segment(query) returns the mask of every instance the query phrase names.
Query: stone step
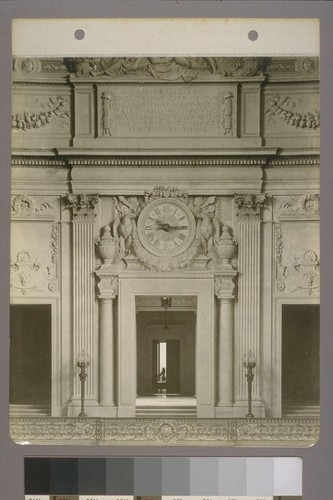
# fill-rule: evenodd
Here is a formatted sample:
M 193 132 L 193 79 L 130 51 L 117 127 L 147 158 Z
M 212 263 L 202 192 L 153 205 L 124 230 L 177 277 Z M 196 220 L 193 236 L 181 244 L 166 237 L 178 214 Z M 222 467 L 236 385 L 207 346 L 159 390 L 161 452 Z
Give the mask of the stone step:
M 320 415 L 320 407 L 318 406 L 292 406 L 290 407 L 284 407 L 282 411 L 282 417 L 313 417 L 318 418 Z
M 151 417 L 158 418 L 196 418 L 197 414 L 195 407 L 181 406 L 170 406 L 166 407 L 156 406 L 147 406 L 143 407 L 136 407 L 136 417 L 141 418 L 153 418 Z

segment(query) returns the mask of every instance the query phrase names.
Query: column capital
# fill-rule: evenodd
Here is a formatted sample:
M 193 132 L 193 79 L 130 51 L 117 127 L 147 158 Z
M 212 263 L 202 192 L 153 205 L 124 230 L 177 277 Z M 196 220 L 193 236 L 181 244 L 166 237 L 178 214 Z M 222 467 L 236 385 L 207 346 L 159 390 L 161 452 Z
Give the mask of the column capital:
M 234 201 L 236 205 L 238 210 L 237 215 L 243 220 L 252 220 L 261 221 L 261 210 L 263 207 L 266 196 L 265 194 L 234 194 Z
M 98 201 L 98 195 L 76 194 L 68 194 L 67 199 L 73 212 L 73 221 L 84 221 L 89 222 L 94 221 L 96 215 L 95 210 L 95 206 Z
M 109 273 L 101 271 L 96 271 L 96 274 L 99 279 L 99 283 L 97 285 L 99 291 L 98 296 L 99 299 L 113 299 L 117 296 L 118 292 L 118 275 L 113 275 Z
M 236 286 L 235 279 L 238 274 L 236 270 L 228 270 L 214 275 L 215 294 L 218 299 L 227 299 L 231 300 L 235 298 L 235 290 Z

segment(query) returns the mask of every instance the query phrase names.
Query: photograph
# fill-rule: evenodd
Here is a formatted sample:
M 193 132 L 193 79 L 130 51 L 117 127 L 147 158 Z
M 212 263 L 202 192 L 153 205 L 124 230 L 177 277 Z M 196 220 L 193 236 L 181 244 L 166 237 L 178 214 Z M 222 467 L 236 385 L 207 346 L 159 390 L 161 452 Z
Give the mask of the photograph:
M 177 445 L 280 447 L 309 447 L 319 439 L 319 293 L 320 261 L 319 234 L 320 204 L 319 177 L 320 154 L 319 57 L 309 56 L 160 56 L 30 57 L 13 57 L 12 94 L 11 254 L 10 261 L 10 437 L 18 444 Z

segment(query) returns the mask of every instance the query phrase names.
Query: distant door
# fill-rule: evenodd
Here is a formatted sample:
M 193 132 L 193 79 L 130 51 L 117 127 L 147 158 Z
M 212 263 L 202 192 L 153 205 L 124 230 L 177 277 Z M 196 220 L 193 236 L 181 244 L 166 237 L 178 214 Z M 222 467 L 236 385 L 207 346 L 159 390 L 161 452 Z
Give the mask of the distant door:
M 282 406 L 319 406 L 319 305 L 283 305 L 282 312 Z
M 51 305 L 45 304 L 41 305 L 10 305 L 10 404 L 15 405 L 44 406 L 51 407 Z
M 167 343 L 166 362 L 167 360 L 166 375 L 166 393 L 170 395 L 172 394 L 179 395 L 180 393 L 180 340 L 169 340 L 165 343 Z

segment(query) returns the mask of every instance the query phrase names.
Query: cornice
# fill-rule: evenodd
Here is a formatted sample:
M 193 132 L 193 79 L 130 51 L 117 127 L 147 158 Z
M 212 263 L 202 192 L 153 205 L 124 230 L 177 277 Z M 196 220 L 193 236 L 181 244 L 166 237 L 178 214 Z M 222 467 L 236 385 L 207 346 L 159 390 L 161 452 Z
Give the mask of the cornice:
M 74 152 L 65 150 L 57 157 L 26 156 L 24 155 L 12 157 L 12 166 L 28 168 L 31 167 L 52 167 L 63 168 L 78 167 L 82 168 L 89 167 L 107 168 L 130 167 L 142 168 L 147 167 L 163 168 L 166 167 L 171 168 L 186 167 L 190 168 L 197 167 L 265 167 L 269 168 L 278 167 L 311 167 L 320 165 L 320 160 L 319 155 L 273 157 L 269 154 L 259 156 L 248 154 L 248 156 L 240 155 L 238 150 L 238 156 L 171 156 L 167 155 L 163 156 L 147 156 L 141 155 L 133 156 L 95 155 L 92 150 L 91 155 L 82 155 L 78 152 L 77 157 L 73 154 L 65 154 Z
M 224 81 L 241 80 L 258 77 L 281 80 L 301 79 L 306 80 L 319 80 L 319 57 L 276 57 L 272 58 L 264 57 L 185 57 L 138 57 L 134 58 L 124 57 L 46 58 L 14 58 L 13 63 L 13 76 L 15 81 L 36 81 L 41 80 L 66 81 L 69 77 L 72 82 L 91 81 L 133 81 L 175 82 Z

